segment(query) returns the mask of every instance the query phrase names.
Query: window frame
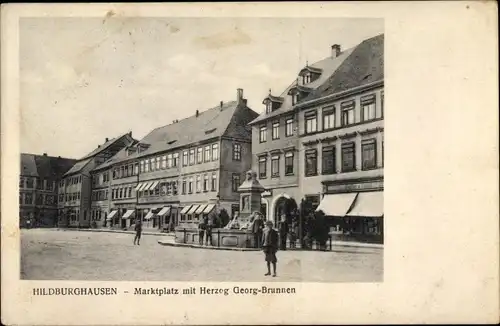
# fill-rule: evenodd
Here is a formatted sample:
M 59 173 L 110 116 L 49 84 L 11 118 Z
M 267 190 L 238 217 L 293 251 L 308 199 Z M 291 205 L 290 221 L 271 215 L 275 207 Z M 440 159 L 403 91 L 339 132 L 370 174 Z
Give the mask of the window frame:
M 279 178 L 280 174 L 280 161 L 281 155 L 277 154 L 273 154 L 271 157 L 271 178 Z
M 241 151 L 242 147 L 240 143 L 234 143 L 233 146 L 233 156 L 232 154 L 233 161 L 241 161 L 241 157 L 242 155 Z
M 188 166 L 189 164 L 189 152 L 188 150 L 184 150 L 182 154 L 182 166 Z
M 279 133 L 280 126 L 280 122 L 278 121 L 273 121 L 271 127 L 271 139 L 273 140 L 277 140 L 281 137 L 279 137 L 280 131 Z
M 206 145 L 205 147 L 204 145 L 204 162 L 210 162 L 211 160 L 211 147 L 210 145 Z
M 313 134 L 317 132 L 318 130 L 318 117 L 317 110 L 313 110 L 304 113 L 304 133 L 307 134 Z M 309 130 L 308 126 L 310 121 L 311 122 L 310 127 L 315 130 Z M 315 126 L 314 127 L 314 128 L 311 127 Z
M 322 159 L 321 157 L 322 163 L 322 175 L 327 175 L 336 174 L 337 172 L 336 163 L 336 146 L 334 145 L 330 145 L 322 148 Z M 330 170 L 326 170 L 327 164 L 325 164 L 326 158 L 327 158 L 326 153 L 330 153 L 332 162 L 332 169 Z
M 341 103 L 341 126 L 344 127 L 353 125 L 356 123 L 355 114 L 356 103 L 355 100 L 348 100 L 350 101 L 345 101 Z M 352 111 L 352 122 L 349 122 L 349 118 Z M 347 122 L 345 121 L 345 117 L 347 117 Z
M 263 143 L 267 142 L 267 125 L 263 125 L 259 127 L 259 143 Z
M 350 141 L 341 144 L 341 163 L 342 161 L 341 169 L 342 173 L 344 173 L 356 171 L 356 145 L 354 141 Z M 352 150 L 352 167 L 345 167 L 345 160 L 346 150 Z
M 322 129 L 323 131 L 327 131 L 335 129 L 336 125 L 336 107 L 333 105 L 325 107 L 322 110 Z M 327 127 L 324 119 L 328 117 L 333 117 L 333 125 Z M 330 122 L 331 122 L 331 118 L 327 120 Z
M 310 177 L 319 175 L 318 174 L 318 150 L 316 149 L 309 149 L 305 151 L 305 157 L 304 155 L 305 161 L 305 167 L 304 171 L 305 177 Z M 314 167 L 314 171 L 310 171 L 308 163 L 308 157 L 313 156 L 315 162 Z
M 295 153 L 292 151 L 286 151 L 284 155 L 285 172 L 285 176 L 289 176 L 294 175 L 294 163 Z M 288 161 L 291 160 L 291 168 L 291 172 L 288 171 L 287 167 L 289 167 L 290 165 L 287 164 L 287 160 Z
M 292 117 L 285 119 L 285 137 L 288 137 L 293 136 L 294 132 L 293 124 L 294 120 L 293 117 Z M 290 130 L 290 134 L 289 132 Z
M 262 155 L 258 157 L 258 163 L 259 161 L 258 167 L 259 179 L 266 179 L 267 177 L 267 155 Z M 262 162 L 263 163 L 265 164 L 262 165 Z M 262 168 L 263 165 L 263 169 Z
M 362 169 L 363 171 L 375 169 L 377 168 L 377 143 L 376 138 L 371 138 L 369 139 L 365 139 L 361 141 L 361 163 Z M 366 148 L 369 147 L 374 147 L 372 148 L 373 154 L 373 164 L 370 166 L 366 166 L 365 162 L 366 160 L 365 156 Z
M 238 189 L 241 184 L 241 177 L 239 173 L 233 173 L 232 176 L 232 191 L 234 192 L 238 192 Z
M 213 144 L 212 145 L 212 161 L 217 161 L 219 158 L 219 144 L 217 143 Z

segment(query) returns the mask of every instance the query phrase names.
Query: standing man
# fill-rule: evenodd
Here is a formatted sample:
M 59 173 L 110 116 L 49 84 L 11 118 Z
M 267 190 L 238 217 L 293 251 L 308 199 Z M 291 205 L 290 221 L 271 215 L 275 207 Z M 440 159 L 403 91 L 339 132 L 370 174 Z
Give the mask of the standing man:
M 263 251 L 265 255 L 265 260 L 267 264 L 267 272 L 265 276 L 271 275 L 270 268 L 271 262 L 273 266 L 273 277 L 276 277 L 276 270 L 277 260 L 276 253 L 278 249 L 278 232 L 273 229 L 273 221 L 266 221 L 266 227 L 263 232 L 263 238 L 262 243 Z
M 206 227 L 205 222 L 206 221 L 202 218 L 201 217 L 198 225 L 199 237 L 199 245 L 202 246 L 203 244 L 205 229 Z
M 286 221 L 286 217 L 284 214 L 281 216 L 281 220 L 279 223 L 279 230 L 280 246 L 280 250 L 286 250 L 286 244 L 288 232 L 288 225 Z
M 252 225 L 252 231 L 254 238 L 254 244 L 257 249 L 261 246 L 262 233 L 264 225 L 262 224 L 264 223 L 261 214 L 257 213 L 254 215 L 256 215 L 255 219 Z
M 134 238 L 134 245 L 135 245 L 137 241 L 137 245 L 140 245 L 140 242 L 142 230 L 142 223 L 140 218 L 137 218 L 135 224 L 135 228 L 136 234 Z
M 206 245 L 208 245 L 212 246 L 212 235 L 213 221 L 213 217 L 211 216 L 206 218 Z

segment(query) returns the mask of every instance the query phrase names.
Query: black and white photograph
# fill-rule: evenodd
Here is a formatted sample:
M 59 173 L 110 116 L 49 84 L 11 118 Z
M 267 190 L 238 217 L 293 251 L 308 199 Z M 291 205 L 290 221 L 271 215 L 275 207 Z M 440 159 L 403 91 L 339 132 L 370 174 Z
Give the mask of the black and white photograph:
M 26 280 L 231 281 L 383 282 L 384 228 L 383 192 L 384 150 L 384 19 L 214 18 L 118 18 L 111 11 L 103 18 L 24 18 L 20 20 L 21 166 L 19 181 L 19 223 L 21 230 L 21 278 Z

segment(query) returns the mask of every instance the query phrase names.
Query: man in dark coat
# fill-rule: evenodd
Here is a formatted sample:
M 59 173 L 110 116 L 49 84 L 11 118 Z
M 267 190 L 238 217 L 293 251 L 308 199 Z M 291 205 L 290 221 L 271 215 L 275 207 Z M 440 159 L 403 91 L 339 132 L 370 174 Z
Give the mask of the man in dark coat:
M 270 268 L 271 262 L 273 266 L 273 277 L 276 277 L 276 270 L 277 260 L 276 253 L 278 249 L 278 232 L 273 229 L 273 221 L 266 221 L 266 227 L 263 232 L 262 247 L 265 254 L 265 260 L 267 264 L 267 272 L 265 276 L 271 275 Z
M 135 226 L 136 236 L 135 234 L 134 241 L 134 245 L 135 245 L 137 241 L 137 245 L 140 245 L 140 242 L 142 230 L 142 223 L 140 219 L 136 219 Z
M 281 217 L 281 221 L 278 223 L 279 233 L 280 250 L 286 250 L 286 244 L 288 232 L 288 223 L 287 223 L 285 215 L 282 215 Z
M 252 225 L 252 230 L 251 230 L 254 237 L 254 243 L 256 248 L 258 248 L 261 246 L 262 232 L 264 227 L 264 223 L 262 219 L 260 214 L 256 214 L 255 220 L 254 221 Z

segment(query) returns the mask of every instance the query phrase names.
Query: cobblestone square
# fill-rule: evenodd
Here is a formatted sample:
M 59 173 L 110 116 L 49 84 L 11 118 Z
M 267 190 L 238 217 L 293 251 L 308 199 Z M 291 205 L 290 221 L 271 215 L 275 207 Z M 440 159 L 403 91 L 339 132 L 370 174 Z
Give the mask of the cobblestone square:
M 331 252 L 293 251 L 278 251 L 278 277 L 274 278 L 264 276 L 266 269 L 263 254 L 258 252 L 223 251 L 161 246 L 157 242 L 161 236 L 143 236 L 140 246 L 133 246 L 133 234 L 86 232 L 82 231 L 46 229 L 21 230 L 21 278 L 28 280 L 67 280 L 160 281 L 254 281 L 353 282 L 383 282 L 383 249 L 371 248 L 340 248 Z

